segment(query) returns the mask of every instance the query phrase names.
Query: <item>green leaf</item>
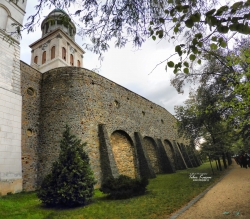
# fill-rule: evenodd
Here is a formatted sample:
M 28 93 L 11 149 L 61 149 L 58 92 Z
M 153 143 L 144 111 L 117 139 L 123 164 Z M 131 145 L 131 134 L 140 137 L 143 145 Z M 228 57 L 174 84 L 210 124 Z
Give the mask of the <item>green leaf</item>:
M 184 64 L 184 66 L 189 67 L 189 63 L 185 61 Z
M 175 52 L 181 51 L 181 49 L 180 45 L 177 45 L 175 48 Z
M 250 20 L 250 13 L 246 14 L 244 16 L 245 19 Z
M 174 66 L 174 62 L 172 61 L 170 61 L 166 64 L 171 68 L 175 67 Z
M 159 18 L 159 22 L 161 23 L 165 23 L 165 20 L 163 18 Z
M 237 10 L 241 8 L 243 5 L 243 1 L 241 1 L 234 3 L 231 7 L 231 9 Z
M 209 11 L 205 14 L 205 16 L 209 16 L 213 15 L 216 10 L 217 9 L 213 9 Z
M 170 15 L 173 17 L 176 13 L 175 9 L 173 9 L 170 11 Z
M 196 38 L 195 37 L 192 41 L 193 45 L 197 44 L 198 42 Z
M 216 25 L 220 24 L 220 22 L 216 17 L 212 16 L 210 18 L 210 22 L 211 26 L 218 26 Z
M 192 48 L 192 52 L 195 54 L 199 53 L 198 52 L 198 51 L 197 47 L 193 46 Z
M 197 58 L 196 57 L 194 54 L 191 54 L 189 57 L 190 60 L 193 61 Z
M 218 9 L 215 15 L 216 16 L 221 16 L 223 13 L 224 12 L 228 10 L 230 8 L 227 6 L 222 6 L 222 7 Z
M 201 60 L 200 59 L 196 62 L 199 64 L 201 64 Z
M 217 42 L 217 37 L 215 36 L 213 36 L 211 40 Z
M 196 14 L 192 14 L 190 17 L 190 19 L 194 22 L 199 22 L 201 17 L 201 14 L 199 13 L 194 13 Z
M 160 39 L 163 38 L 163 30 L 159 30 L 158 34 L 159 32 L 159 36 L 158 36 Z
M 226 48 L 227 46 L 227 42 L 226 42 L 223 40 L 220 44 L 221 47 Z
M 232 23 L 229 27 L 230 30 L 232 31 L 236 31 L 237 29 L 237 24 L 235 22 L 233 25 Z
M 201 39 L 203 37 L 202 33 L 198 33 L 194 35 L 196 36 L 195 37 L 199 39 Z
M 203 42 L 200 41 L 200 43 L 199 41 L 197 45 L 201 48 L 203 46 Z
M 212 50 L 217 50 L 218 46 L 215 44 L 214 43 L 210 44 L 211 51 Z
M 156 36 L 152 36 L 152 38 L 155 42 L 156 39 Z
M 229 27 L 228 26 L 218 25 L 218 29 L 217 27 L 218 32 L 223 33 L 227 33 L 229 31 Z
M 173 21 L 174 23 L 178 21 L 179 20 L 175 17 L 174 16 Z
M 179 12 L 181 12 L 183 9 L 182 5 L 180 4 L 179 4 L 174 8 Z
M 184 73 L 188 74 L 189 72 L 189 68 L 184 68 Z
M 192 28 L 194 25 L 194 23 L 192 19 L 189 19 L 185 21 L 185 25 L 189 28 Z

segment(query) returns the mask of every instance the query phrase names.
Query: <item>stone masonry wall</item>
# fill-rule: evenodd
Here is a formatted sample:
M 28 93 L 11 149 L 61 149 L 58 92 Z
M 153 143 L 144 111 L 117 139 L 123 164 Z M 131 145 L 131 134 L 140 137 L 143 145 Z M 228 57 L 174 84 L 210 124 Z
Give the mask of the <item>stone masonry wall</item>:
M 21 92 L 23 101 L 22 108 L 22 161 L 23 183 L 23 189 L 27 191 L 35 190 L 37 185 L 37 167 L 38 161 L 37 148 L 39 145 L 39 126 L 40 104 L 40 97 L 41 81 L 42 77 L 41 73 L 31 67 L 22 61 L 20 66 L 21 70 Z
M 176 133 L 174 127 L 176 120 L 167 110 L 113 82 L 93 72 L 86 69 L 73 67 L 64 67 L 51 70 L 43 74 L 41 91 L 42 95 L 41 100 L 40 129 L 40 143 L 38 151 L 39 159 L 39 182 L 50 169 L 52 162 L 57 159 L 59 152 L 59 146 L 65 124 L 69 124 L 72 128 L 72 131 L 80 138 L 88 143 L 86 150 L 90 156 L 91 166 L 98 181 L 100 184 L 101 178 L 100 155 L 100 147 L 98 135 L 98 124 L 105 124 L 107 129 L 108 136 L 111 137 L 112 133 L 118 130 L 125 132 L 129 135 L 135 146 L 134 132 L 140 133 L 143 137 L 147 136 L 156 139 L 167 140 L 172 143 L 176 137 Z M 120 165 L 119 169 L 124 169 Z

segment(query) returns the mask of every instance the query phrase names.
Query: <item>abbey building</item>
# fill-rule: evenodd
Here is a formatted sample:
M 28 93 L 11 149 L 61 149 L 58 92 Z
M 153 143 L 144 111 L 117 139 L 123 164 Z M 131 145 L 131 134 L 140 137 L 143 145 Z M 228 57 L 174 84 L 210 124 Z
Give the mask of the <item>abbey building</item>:
M 199 163 L 187 140 L 181 139 L 177 136 L 176 119 L 166 109 L 95 73 L 83 67 L 83 50 L 75 41 L 76 27 L 65 12 L 59 9 L 55 9 L 48 14 L 41 24 L 42 36 L 30 45 L 32 57 L 30 65 L 20 61 L 19 39 L 14 36 L 10 35 L 13 21 L 22 25 L 26 5 L 26 1 L 16 1 L 0 0 L 0 7 L 0 66 L 0 193 L 3 195 L 9 192 L 30 191 L 37 189 L 45 175 L 50 171 L 51 165 L 57 158 L 60 150 L 60 142 L 66 123 L 72 128 L 72 132 L 85 142 L 87 142 L 86 150 L 90 158 L 90 163 L 96 179 L 98 187 L 104 178 L 111 175 L 116 176 L 122 174 L 134 177 L 146 176 L 151 178 L 160 173 L 172 173 L 179 169 L 197 166 Z M 12 45 L 7 40 L 9 36 L 12 40 Z

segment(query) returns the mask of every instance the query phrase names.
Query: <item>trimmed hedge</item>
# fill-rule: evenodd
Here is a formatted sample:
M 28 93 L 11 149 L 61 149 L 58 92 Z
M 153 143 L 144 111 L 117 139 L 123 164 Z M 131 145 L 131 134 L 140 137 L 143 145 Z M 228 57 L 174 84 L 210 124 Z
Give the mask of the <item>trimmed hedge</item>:
M 146 186 L 147 186 L 149 182 L 147 178 L 143 178 L 139 179 L 139 178 L 134 179 L 130 177 L 123 175 L 121 175 L 117 178 L 110 177 L 106 179 L 105 179 L 101 186 L 100 191 L 104 193 L 104 194 L 108 194 L 111 198 L 116 199 L 122 199 L 144 194 L 146 191 Z

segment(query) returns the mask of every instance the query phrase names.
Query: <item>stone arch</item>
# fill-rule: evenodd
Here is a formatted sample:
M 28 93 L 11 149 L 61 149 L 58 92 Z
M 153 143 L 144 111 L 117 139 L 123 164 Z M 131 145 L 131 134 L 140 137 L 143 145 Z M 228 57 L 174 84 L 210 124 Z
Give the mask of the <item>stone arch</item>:
M 159 158 L 157 149 L 157 145 L 153 138 L 147 136 L 143 138 L 143 143 L 149 158 L 151 164 L 153 169 L 156 174 L 159 173 L 160 173 L 160 169 Z
M 176 160 L 175 153 L 173 146 L 169 140 L 165 139 L 164 142 L 164 147 L 169 158 L 172 163 L 175 167 Z
M 115 131 L 111 134 L 110 141 L 115 161 L 120 175 L 121 174 L 126 175 L 131 177 L 134 178 L 137 176 L 136 163 L 135 148 L 132 140 L 129 135 L 125 132 L 121 130 L 116 130 L 118 131 Z
M 0 4 L 0 29 L 5 30 L 6 28 L 8 17 L 12 16 L 11 15 L 9 10 L 4 5 Z

